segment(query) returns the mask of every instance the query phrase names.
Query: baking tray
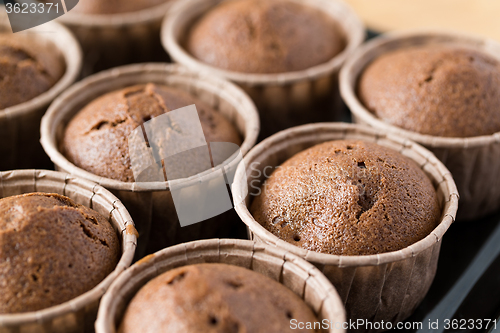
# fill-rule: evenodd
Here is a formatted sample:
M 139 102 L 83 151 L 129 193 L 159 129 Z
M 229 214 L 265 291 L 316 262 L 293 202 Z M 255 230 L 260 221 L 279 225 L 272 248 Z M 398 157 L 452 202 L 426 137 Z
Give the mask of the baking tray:
M 415 323 L 422 323 L 422 328 L 391 330 L 393 332 L 500 332 L 500 233 L 500 214 L 496 214 L 480 220 L 454 223 L 443 238 L 441 250 L 436 277 L 426 297 L 412 316 L 405 321 L 409 325 Z M 433 323 L 439 320 L 437 330 L 435 325 L 429 328 L 429 320 Z M 447 323 L 450 328 L 445 330 L 445 323 Z M 488 327 L 485 326 L 490 319 Z

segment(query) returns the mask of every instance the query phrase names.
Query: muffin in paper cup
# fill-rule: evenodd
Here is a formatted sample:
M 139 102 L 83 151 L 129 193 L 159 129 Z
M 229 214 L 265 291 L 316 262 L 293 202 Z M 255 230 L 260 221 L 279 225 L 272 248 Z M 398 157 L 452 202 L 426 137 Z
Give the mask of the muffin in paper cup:
M 273 245 L 292 253 L 310 262 L 323 272 L 336 288 L 346 308 L 348 320 L 367 320 L 374 323 L 383 321 L 394 324 L 408 318 L 425 296 L 435 276 L 442 237 L 449 227 L 454 221 L 458 205 L 458 193 L 451 174 L 433 154 L 417 144 L 390 134 L 380 132 L 365 126 L 340 123 L 320 123 L 296 127 L 278 133 L 262 142 L 249 152 L 236 171 L 233 196 L 237 213 L 247 226 L 249 231 L 249 237 L 255 241 Z M 438 226 L 425 238 L 401 250 L 371 255 L 334 255 L 310 251 L 299 247 L 278 238 L 256 221 L 249 210 L 253 197 L 246 194 L 248 188 L 262 185 L 265 179 L 265 169 L 275 168 L 294 155 L 317 144 L 328 141 L 345 139 L 362 140 L 390 148 L 413 160 L 430 178 L 437 193 L 441 214 Z
M 34 98 L 23 103 L 0 110 L 0 153 L 2 157 L 0 161 L 0 170 L 24 169 L 33 168 L 50 168 L 50 162 L 40 144 L 40 122 L 43 115 L 52 101 L 75 81 L 80 74 L 82 63 L 82 55 L 80 46 L 71 32 L 60 24 L 53 22 L 49 22 L 43 25 L 35 27 L 26 32 L 15 33 L 23 38 L 36 40 L 37 44 L 54 48 L 61 56 L 65 63 L 65 71 L 63 75 L 55 85 L 45 92 Z M 8 17 L 3 4 L 0 8 L 0 33 L 10 34 L 11 30 Z
M 126 182 L 102 177 L 79 168 L 68 160 L 60 150 L 65 128 L 72 117 L 90 102 L 108 92 L 138 84 L 155 83 L 183 90 L 215 109 L 233 124 L 243 139 L 239 152 L 243 156 L 255 144 L 259 130 L 259 121 L 256 108 L 248 96 L 236 86 L 223 80 L 194 73 L 178 65 L 158 64 L 138 64 L 116 68 L 91 76 L 76 84 L 65 92 L 59 99 L 54 102 L 42 121 L 42 145 L 58 169 L 98 183 L 112 192 L 123 202 L 133 217 L 140 235 L 139 242 L 138 256 L 155 252 L 160 249 L 183 242 L 205 238 L 212 238 L 230 234 L 230 229 L 238 223 L 237 215 L 232 216 L 230 211 L 203 222 L 181 227 L 170 187 L 175 185 L 175 190 L 189 189 L 193 184 L 208 183 L 220 175 L 216 167 L 187 178 L 177 179 L 172 182 L 159 181 L 153 182 Z M 230 158 L 223 163 L 226 172 L 234 172 L 239 160 Z
M 70 29 L 75 35 L 82 46 L 84 54 L 84 63 L 83 72 L 85 76 L 109 68 L 132 63 L 156 61 L 165 61 L 167 57 L 161 46 L 159 35 L 162 20 L 175 0 L 165 0 L 165 2 L 155 6 L 137 11 L 111 14 L 88 14 L 72 10 L 57 19 L 61 23 Z
M 117 198 L 104 188 L 94 183 L 71 176 L 61 172 L 31 169 L 0 172 L 0 194 L 2 198 L 17 195 L 34 192 L 55 193 L 66 196 L 78 203 L 91 208 L 109 218 L 111 224 L 116 231 L 121 244 L 121 256 L 115 269 L 102 281 L 92 289 L 77 297 L 61 304 L 37 311 L 14 314 L 0 314 L 0 332 L 11 333 L 24 332 L 51 333 L 92 332 L 100 300 L 106 290 L 110 285 L 132 262 L 137 242 L 136 232 L 132 219 L 124 206 Z
M 327 62 L 304 70 L 273 74 L 251 74 L 225 70 L 208 65 L 189 54 L 183 45 L 184 39 L 193 22 L 222 1 L 218 0 L 187 0 L 176 3 L 164 20 L 161 32 L 163 45 L 173 60 L 193 70 L 207 73 L 221 77 L 237 84 L 249 94 L 258 107 L 261 118 L 261 137 L 266 137 L 278 131 L 289 127 L 312 122 L 323 121 L 332 121 L 340 115 L 343 107 L 338 88 L 338 75 L 340 68 L 353 51 L 363 42 L 365 35 L 364 26 L 353 10 L 345 2 L 334 0 L 291 0 L 295 2 L 320 10 L 336 22 L 345 40 L 345 49 Z
M 351 111 L 354 122 L 368 125 L 375 128 L 379 131 L 391 133 L 415 141 L 432 151 L 452 173 L 460 194 L 460 209 L 458 215 L 458 220 L 472 220 L 488 215 L 500 208 L 500 179 L 495 175 L 500 169 L 500 132 L 488 135 L 461 138 L 426 135 L 404 129 L 384 122 L 366 108 L 358 97 L 357 92 L 358 79 L 368 64 L 381 55 L 391 51 L 409 47 L 433 44 L 450 44 L 468 47 L 500 60 L 500 43 L 492 40 L 456 32 L 433 30 L 418 30 L 386 34 L 376 38 L 359 48 L 346 63 L 340 74 L 340 88 L 343 99 Z
M 137 291 L 150 280 L 163 273 L 175 268 L 193 264 L 208 263 L 220 263 L 237 266 L 252 270 L 279 282 L 288 288 L 305 301 L 320 321 L 327 319 L 331 324 L 324 332 L 342 332 L 346 331 L 341 327 L 345 322 L 345 311 L 336 290 L 320 271 L 309 263 L 290 253 L 275 247 L 256 243 L 247 240 L 225 239 L 210 239 L 181 244 L 165 249 L 151 255 L 136 263 L 119 278 L 109 289 L 100 305 L 96 328 L 96 333 L 109 333 L 116 332 L 128 304 Z

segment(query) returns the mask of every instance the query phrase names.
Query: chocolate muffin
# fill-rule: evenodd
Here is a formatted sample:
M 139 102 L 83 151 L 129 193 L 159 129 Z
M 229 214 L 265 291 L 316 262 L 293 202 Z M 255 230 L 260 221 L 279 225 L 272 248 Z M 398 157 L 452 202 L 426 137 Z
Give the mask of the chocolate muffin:
M 134 178 L 129 151 L 128 138 L 132 132 L 146 121 L 170 111 L 183 107 L 195 104 L 199 115 L 206 142 L 229 142 L 240 145 L 241 139 L 235 127 L 219 113 L 202 102 L 181 90 L 165 86 L 153 84 L 135 86 L 112 92 L 98 98 L 82 109 L 69 123 L 66 129 L 62 144 L 62 149 L 69 160 L 79 167 L 100 176 L 127 182 L 134 182 Z M 175 124 L 171 123 L 172 127 L 165 130 L 179 131 Z M 196 168 L 187 162 L 183 168 L 190 169 Z M 230 156 L 223 156 L 213 160 L 223 160 Z M 181 144 L 179 141 L 171 144 Z
M 134 12 L 156 6 L 171 0 L 109 0 L 105 1 L 99 0 L 81 0 L 73 10 L 76 12 L 86 14 L 116 14 L 121 13 Z M 48 0 L 45 2 L 49 2 Z
M 223 2 L 209 11 L 194 24 L 187 36 L 186 49 L 196 58 L 212 66 L 233 71 L 247 73 L 275 73 L 299 71 L 327 62 L 343 50 L 345 46 L 344 36 L 336 22 L 331 18 L 317 9 L 288 0 L 237 0 Z
M 376 144 L 362 141 L 343 140 L 323 143 L 303 151 L 290 158 L 271 174 L 261 187 L 261 192 L 254 200 L 251 206 L 251 212 L 256 220 L 272 233 L 281 239 L 308 250 L 335 255 L 370 255 L 403 249 L 427 236 L 437 226 L 440 216 L 440 212 L 436 193 L 429 179 L 420 168 L 409 159 L 390 149 Z
M 383 54 L 368 65 L 359 78 L 359 98 L 368 110 L 387 123 L 418 133 L 444 137 L 469 137 L 492 134 L 500 130 L 500 114 L 498 110 L 500 103 L 500 62 L 493 58 L 479 51 L 455 45 L 444 45 L 433 44 L 404 48 Z
M 116 232 L 104 216 L 84 206 L 77 204 L 68 198 L 57 194 L 34 193 L 4 198 L 0 200 L 0 313 L 4 314 L 34 311 L 44 309 L 72 299 L 92 289 L 114 270 L 118 260 L 120 245 Z
M 295 318 L 298 322 L 316 322 L 317 319 L 312 311 L 298 296 L 281 284 L 263 275 L 241 267 L 223 264 L 198 264 L 178 268 L 168 271 L 149 282 L 135 295 L 126 310 L 119 329 L 120 333 L 138 332 L 145 333 L 168 332 L 172 333 L 239 332 L 265 333 L 270 332 L 278 333 L 285 332 L 319 332 L 305 329 L 291 330 L 290 321 Z
M 38 43 L 31 38 L 5 33 L 0 33 L 0 110 L 28 101 L 47 91 L 58 82 L 63 75 L 65 70 L 65 63 L 63 58 L 56 48 L 49 45 Z

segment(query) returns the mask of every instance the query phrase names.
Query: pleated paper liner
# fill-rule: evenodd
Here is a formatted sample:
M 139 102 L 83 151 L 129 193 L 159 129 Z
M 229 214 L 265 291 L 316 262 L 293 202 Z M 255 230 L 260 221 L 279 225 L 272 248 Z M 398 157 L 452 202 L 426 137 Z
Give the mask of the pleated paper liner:
M 337 328 L 333 327 L 324 332 L 345 332 L 340 326 L 345 322 L 345 311 L 336 290 L 320 271 L 312 265 L 292 254 L 272 246 L 252 242 L 247 240 L 225 239 L 211 239 L 182 244 L 165 249 L 143 259 L 135 264 L 122 275 L 109 289 L 100 305 L 98 317 L 96 324 L 96 333 L 112 333 L 116 332 L 128 304 L 139 289 L 152 279 L 169 270 L 183 266 L 202 263 L 222 263 L 250 269 L 279 282 L 290 289 L 304 300 L 317 316 L 320 322 L 325 318 L 331 323 L 338 323 Z
M 391 133 L 414 141 L 424 146 L 433 152 L 445 165 L 452 173 L 460 193 L 460 210 L 458 216 L 458 220 L 470 220 L 479 218 L 498 210 L 500 206 L 500 179 L 497 175 L 500 171 L 500 131 L 492 135 L 463 138 L 454 138 L 425 135 L 403 129 L 384 122 L 367 110 L 357 97 L 356 90 L 357 81 L 367 64 L 382 54 L 394 50 L 418 45 L 452 43 L 472 48 L 500 60 L 500 44 L 492 40 L 449 31 L 429 30 L 420 30 L 394 33 L 383 35 L 371 41 L 358 50 L 346 63 L 342 70 L 340 77 L 341 92 L 344 100 L 350 109 L 355 122 L 370 125 L 379 131 Z
M 78 39 L 84 51 L 84 76 L 112 67 L 141 62 L 165 61 L 169 58 L 162 49 L 159 35 L 162 20 L 175 0 L 166 0 L 165 3 L 149 8 L 134 12 L 111 14 L 90 14 L 78 13 L 73 10 L 57 19 L 72 31 Z
M 426 295 L 435 275 L 442 237 L 455 218 L 458 205 L 458 194 L 451 174 L 433 154 L 424 148 L 410 141 L 363 126 L 343 123 L 319 123 L 296 127 L 278 133 L 264 141 L 251 150 L 237 169 L 233 194 L 237 213 L 248 227 L 250 238 L 260 242 L 274 245 L 309 261 L 327 276 L 336 288 L 346 307 L 348 319 L 354 320 L 361 319 L 396 323 L 405 319 L 412 313 Z M 274 168 L 297 153 L 322 142 L 343 139 L 358 139 L 371 142 L 393 149 L 413 160 L 430 178 L 436 190 L 442 213 L 439 225 L 425 238 L 402 250 L 373 255 L 353 256 L 341 256 L 314 252 L 303 249 L 282 240 L 272 234 L 259 224 L 250 213 L 251 196 L 246 194 L 247 185 L 253 188 L 261 185 L 264 180 L 264 168 Z M 255 169 L 261 171 L 260 177 L 256 177 Z
M 210 238 L 226 236 L 228 232 L 238 221 L 236 214 L 232 220 L 227 214 L 199 223 L 181 228 L 178 219 L 170 191 L 166 182 L 135 183 L 119 181 L 98 176 L 79 168 L 66 159 L 59 149 L 67 123 L 84 106 L 96 98 L 108 92 L 129 86 L 150 82 L 178 88 L 187 92 L 203 101 L 225 116 L 236 127 L 243 139 L 240 149 L 243 156 L 255 144 L 259 130 L 259 121 L 256 108 L 248 96 L 240 89 L 231 83 L 192 72 L 178 65 L 156 64 L 139 64 L 117 68 L 94 75 L 76 84 L 65 92 L 58 100 L 54 102 L 42 121 L 42 145 L 58 169 L 95 182 L 112 191 L 125 205 L 133 217 L 140 235 L 138 253 L 139 257 L 145 253 L 153 253 L 162 248 L 183 242 L 204 238 Z M 190 178 L 179 180 L 179 184 L 189 185 L 212 179 L 218 175 L 215 171 L 208 170 Z M 236 170 L 237 159 L 226 165 L 227 170 Z
M 111 284 L 132 262 L 137 242 L 136 232 L 131 217 L 121 202 L 113 195 L 102 187 L 94 183 L 71 176 L 65 173 L 41 170 L 16 170 L 0 172 L 0 198 L 34 192 L 57 193 L 68 197 L 80 204 L 90 207 L 105 216 L 109 216 L 112 225 L 119 236 L 122 249 L 121 257 L 114 271 L 95 287 L 87 292 L 67 302 L 52 307 L 37 311 L 17 314 L 0 314 L 0 333 L 71 333 L 92 332 L 97 313 L 99 301 L 106 290 Z
M 80 46 L 72 34 L 61 25 L 54 22 L 50 22 L 40 26 L 35 27 L 26 32 L 19 32 L 15 34 L 24 38 L 36 40 L 37 44 L 48 45 L 61 54 L 66 64 L 66 71 L 59 81 L 50 89 L 44 93 L 26 102 L 0 110 L 0 157 L 0 170 L 3 170 L 50 167 L 50 162 L 39 143 L 40 135 L 40 121 L 50 103 L 76 80 L 81 71 L 82 57 Z M 11 33 L 9 21 L 4 6 L 0 5 L 0 33 Z
M 315 66 L 305 70 L 293 72 L 273 74 L 252 74 L 242 73 L 215 68 L 196 59 L 187 52 L 182 46 L 186 33 L 196 19 L 218 4 L 221 0 L 184 0 L 176 3 L 169 12 L 163 23 L 162 30 L 162 43 L 173 60 L 193 70 L 207 73 L 227 79 L 239 85 L 250 95 L 258 107 L 261 118 L 261 137 L 266 137 L 282 129 L 301 124 L 319 121 L 333 121 L 341 114 L 343 107 L 338 88 L 338 77 L 339 69 L 354 50 L 363 42 L 365 35 L 364 27 L 354 11 L 342 1 L 334 0 L 292 0 L 292 1 L 319 9 L 336 21 L 346 40 L 346 46 L 344 50 L 326 63 Z

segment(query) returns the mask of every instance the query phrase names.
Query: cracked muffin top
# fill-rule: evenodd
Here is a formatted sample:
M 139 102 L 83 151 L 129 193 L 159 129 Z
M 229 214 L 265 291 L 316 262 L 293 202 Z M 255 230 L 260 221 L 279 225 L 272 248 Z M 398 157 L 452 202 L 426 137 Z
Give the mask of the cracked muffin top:
M 438 225 L 440 214 L 436 193 L 428 177 L 413 161 L 394 151 L 371 142 L 343 140 L 322 143 L 299 153 L 290 158 L 272 173 L 262 186 L 260 195 L 256 197 L 251 206 L 251 212 L 255 219 L 274 235 L 290 243 L 308 250 L 335 255 L 368 255 L 400 250 L 426 237 Z
M 108 0 L 104 1 L 100 0 L 83 0 L 78 2 L 74 9 L 74 12 L 82 13 L 87 14 L 112 14 L 132 12 L 138 11 L 159 5 L 166 2 L 171 0 Z
M 363 104 L 380 119 L 390 124 L 418 133 L 444 137 L 469 137 L 492 134 L 500 130 L 500 113 L 498 109 L 500 102 L 500 62 L 493 58 L 479 51 L 455 45 L 434 45 L 429 45 L 404 48 L 381 55 L 368 65 L 360 77 L 358 88 L 358 95 Z
M 55 47 L 51 47 L 37 42 L 31 38 L 5 33 L 0 33 L 0 110 L 28 101 L 47 91 L 58 82 L 63 75 L 65 70 L 65 63 L 62 56 Z
M 0 314 L 36 311 L 66 302 L 92 289 L 114 270 L 118 261 L 120 246 L 117 234 L 106 218 L 100 214 L 65 197 L 57 194 L 33 193 L 9 197 L 0 199 Z
M 238 131 L 225 117 L 196 98 L 178 89 L 152 83 L 145 85 L 139 85 L 108 93 L 91 102 L 86 106 L 71 120 L 66 128 L 62 144 L 62 150 L 68 159 L 77 166 L 96 175 L 126 182 L 131 182 L 135 181 L 130 157 L 128 139 L 133 131 L 147 121 L 164 113 L 195 104 L 201 123 L 206 142 L 230 142 L 240 146 L 241 140 Z M 181 146 L 184 142 L 177 137 L 174 132 L 178 132 L 178 124 L 171 122 L 165 130 L 167 134 L 164 141 L 160 142 L 157 146 L 172 144 Z M 176 166 L 182 169 L 186 169 L 184 173 L 195 174 L 201 171 L 194 165 L 197 157 L 188 157 L 187 163 L 176 161 Z M 230 156 L 214 156 L 214 160 L 222 161 Z
M 186 48 L 194 57 L 212 66 L 233 71 L 247 73 L 279 73 L 303 70 L 329 61 L 344 49 L 345 45 L 344 37 L 337 23 L 330 17 L 318 9 L 287 0 L 237 0 L 223 2 L 209 11 L 194 24 L 187 37 Z
M 128 305 L 118 332 L 122 333 L 137 332 L 204 333 L 251 332 L 255 333 L 282 332 L 319 332 L 311 329 L 290 330 L 290 320 L 295 319 L 299 322 L 317 322 L 317 318 L 305 302 L 285 286 L 263 275 L 241 267 L 224 264 L 206 263 L 181 267 L 165 272 L 143 286 Z

